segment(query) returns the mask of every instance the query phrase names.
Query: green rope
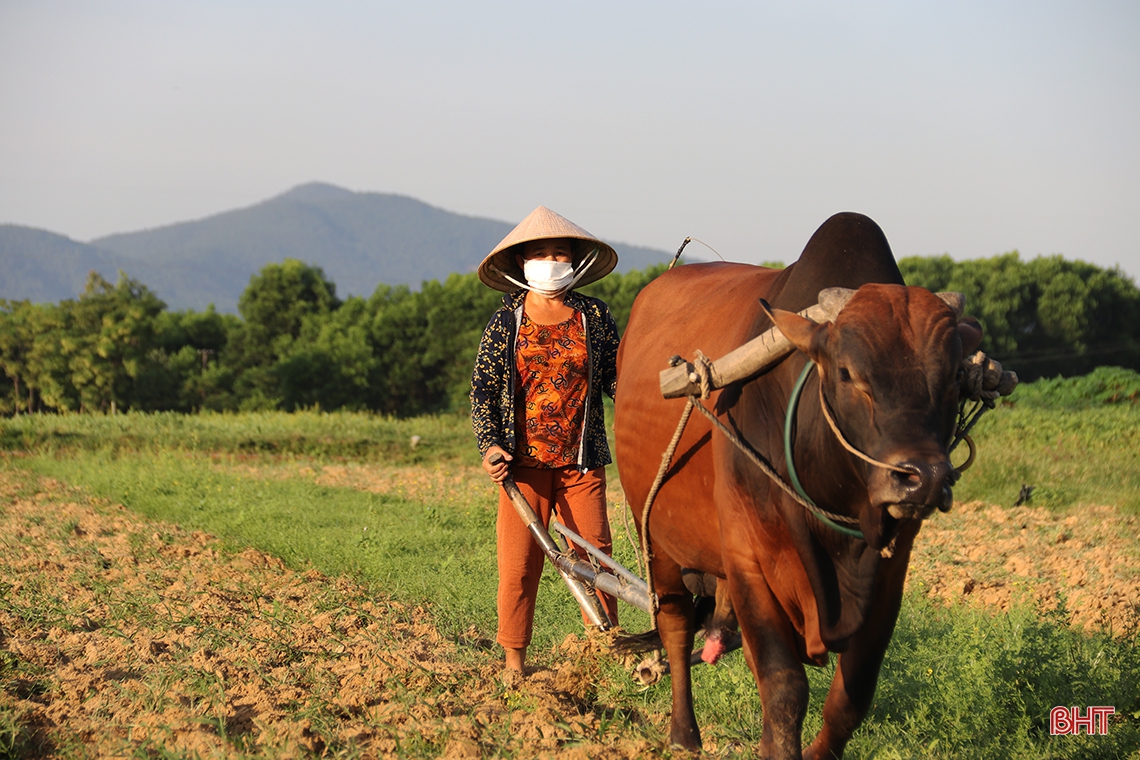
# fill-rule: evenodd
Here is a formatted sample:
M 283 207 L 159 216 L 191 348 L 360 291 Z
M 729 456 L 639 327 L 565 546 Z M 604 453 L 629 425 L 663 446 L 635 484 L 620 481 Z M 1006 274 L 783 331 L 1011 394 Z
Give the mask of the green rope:
M 795 468 L 792 447 L 792 432 L 794 425 L 799 398 L 811 369 L 815 366 L 813 361 L 809 360 L 805 365 L 793 389 L 790 399 L 784 427 L 784 443 L 786 463 L 790 481 L 798 494 L 810 505 L 809 510 L 822 522 L 829 527 L 845 535 L 865 540 L 863 533 L 859 530 L 843 526 L 824 515 L 818 507 L 802 487 Z

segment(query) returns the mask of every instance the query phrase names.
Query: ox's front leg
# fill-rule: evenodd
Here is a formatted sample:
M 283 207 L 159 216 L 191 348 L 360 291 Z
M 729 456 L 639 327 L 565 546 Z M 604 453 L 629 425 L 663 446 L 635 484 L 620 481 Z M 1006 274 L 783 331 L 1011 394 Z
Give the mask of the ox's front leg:
M 743 639 L 746 659 L 757 683 L 762 705 L 761 757 L 782 760 L 800 760 L 802 745 L 802 723 L 806 712 L 809 694 L 808 682 L 803 666 L 797 657 L 793 630 L 783 614 L 758 568 L 752 572 L 730 575 L 730 588 Z
M 694 751 L 701 750 L 701 738 L 694 711 L 690 669 L 690 660 L 695 636 L 694 605 L 692 596 L 683 583 L 680 567 L 662 552 L 653 558 L 654 580 L 659 599 L 659 610 L 657 616 L 657 627 L 669 662 L 672 694 L 670 743 Z
M 813 742 L 803 753 L 804 760 L 830 760 L 842 758 L 846 745 L 868 712 L 875 692 L 882 662 L 894 629 L 901 603 L 902 590 L 909 554 L 908 548 L 901 555 L 882 563 L 873 603 L 864 628 L 854 636 L 847 650 L 839 656 L 835 674 L 823 709 L 823 727 Z

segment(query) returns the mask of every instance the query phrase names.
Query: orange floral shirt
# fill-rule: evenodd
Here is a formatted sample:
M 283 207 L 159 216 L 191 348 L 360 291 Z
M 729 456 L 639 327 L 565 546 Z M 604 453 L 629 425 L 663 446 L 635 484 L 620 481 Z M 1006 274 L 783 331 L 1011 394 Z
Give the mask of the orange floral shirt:
M 553 468 L 575 465 L 578 459 L 588 387 L 587 347 L 581 312 L 576 311 L 567 321 L 553 325 L 535 324 L 524 312 L 519 329 L 516 344 L 519 391 L 516 398 L 520 406 L 516 412 L 518 464 L 527 467 Z

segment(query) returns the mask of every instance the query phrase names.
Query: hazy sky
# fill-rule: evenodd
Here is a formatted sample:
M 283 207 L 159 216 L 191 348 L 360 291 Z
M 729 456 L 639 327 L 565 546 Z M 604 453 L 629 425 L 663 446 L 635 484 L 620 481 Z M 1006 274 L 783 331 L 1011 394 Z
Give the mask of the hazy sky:
M 258 202 L 307 181 L 324 181 L 354 190 L 401 193 L 452 211 L 513 222 L 544 203 L 606 239 L 673 250 L 690 234 L 737 261 L 794 260 L 816 226 L 837 210 L 863 211 L 882 225 L 897 255 L 949 253 L 957 259 L 985 257 L 1016 248 L 1026 257 L 1056 253 L 1140 273 L 1140 12 L 1137 0 L 1114 2 L 671 3 L 576 0 L 572 3 L 386 2 L 0 0 L 0 221 L 44 228 L 81 240 L 192 219 Z

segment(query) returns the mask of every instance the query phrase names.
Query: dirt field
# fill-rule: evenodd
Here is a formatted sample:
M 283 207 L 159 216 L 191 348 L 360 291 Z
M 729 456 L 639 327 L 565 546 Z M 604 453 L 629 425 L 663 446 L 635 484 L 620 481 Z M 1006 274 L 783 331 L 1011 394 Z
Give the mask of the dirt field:
M 162 756 L 164 752 L 216 757 L 250 754 L 290 757 L 329 752 L 338 756 L 389 757 L 418 754 L 462 758 L 505 752 L 523 757 L 634 758 L 661 754 L 661 744 L 608 728 L 620 723 L 641 725 L 640 736 L 662 736 L 668 716 L 601 704 L 589 685 L 606 653 L 604 640 L 570 635 L 562 645 L 556 669 L 540 669 L 523 679 L 502 677 L 495 648 L 472 632 L 461 648 L 440 635 L 423 611 L 370 597 L 350 581 L 288 571 L 280 561 L 252 549 L 226 557 L 210 536 L 144 520 L 120 506 L 89 498 L 63 484 L 0 468 L 0 676 L 0 751 L 19 756 Z M 1140 626 L 1140 523 L 1107 507 L 1089 507 L 1060 518 L 1040 509 L 966 504 L 932 518 L 923 530 L 909 582 L 935 598 L 1003 608 L 1023 593 L 1048 609 L 1063 600 L 1075 626 L 1109 625 L 1121 633 Z M 365 489 L 393 488 L 403 479 L 367 468 L 298 467 L 280 474 Z

